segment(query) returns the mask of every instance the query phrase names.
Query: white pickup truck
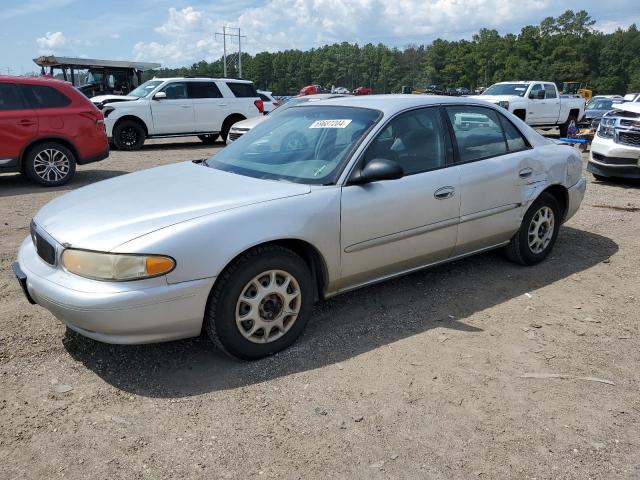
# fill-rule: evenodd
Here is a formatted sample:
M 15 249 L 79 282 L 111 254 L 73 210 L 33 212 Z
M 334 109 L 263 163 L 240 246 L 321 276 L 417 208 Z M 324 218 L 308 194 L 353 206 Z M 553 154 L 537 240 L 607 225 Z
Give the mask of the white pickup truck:
M 496 83 L 485 90 L 481 95 L 473 97 L 494 103 L 506 109 L 530 125 L 538 127 L 559 126 L 561 136 L 566 136 L 568 126 L 572 120 L 577 124 L 584 114 L 585 110 L 585 99 L 576 95 L 560 95 L 555 83 L 543 81 L 513 81 Z
M 246 80 L 201 78 L 154 78 L 137 87 L 126 96 L 108 95 L 92 97 L 91 101 L 103 112 L 107 135 L 117 148 L 124 150 L 138 150 L 142 147 L 146 138 L 186 136 L 197 135 L 204 143 L 212 143 L 220 136 L 224 142 L 232 125 L 236 122 L 263 114 L 265 107 L 252 82 Z

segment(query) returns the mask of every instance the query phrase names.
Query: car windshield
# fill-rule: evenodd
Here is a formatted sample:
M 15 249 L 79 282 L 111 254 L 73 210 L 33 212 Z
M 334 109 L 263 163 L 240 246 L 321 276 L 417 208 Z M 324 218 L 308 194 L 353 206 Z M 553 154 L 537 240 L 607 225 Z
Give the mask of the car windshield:
M 595 99 L 597 100 L 593 100 L 587 104 L 587 110 L 607 110 L 611 109 L 613 104 L 613 100 L 607 100 Z
M 148 95 L 159 85 L 164 82 L 162 80 L 149 80 L 136 88 L 127 95 L 132 96 L 140 98 L 146 97 Z
M 280 180 L 308 184 L 328 184 L 335 183 L 345 160 L 366 133 L 381 117 L 380 112 L 372 109 L 338 106 L 304 106 L 290 108 L 276 116 L 268 122 L 263 122 L 205 162 L 207 166 L 225 171 L 256 178 Z
M 486 89 L 481 95 L 508 95 L 524 97 L 525 94 L 530 84 L 517 83 L 515 84 L 495 84 Z

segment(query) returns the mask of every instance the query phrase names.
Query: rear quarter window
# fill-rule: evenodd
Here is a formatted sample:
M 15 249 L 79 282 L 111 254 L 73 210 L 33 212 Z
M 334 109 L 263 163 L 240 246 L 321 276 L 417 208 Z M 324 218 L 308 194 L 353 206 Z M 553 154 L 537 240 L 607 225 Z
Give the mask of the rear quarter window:
M 244 98 L 248 97 L 251 98 L 255 98 L 259 96 L 256 90 L 254 85 L 251 83 L 227 82 L 227 85 L 233 93 L 235 97 Z
M 35 108 L 55 108 L 64 107 L 70 104 L 71 100 L 65 95 L 54 88 L 49 86 L 39 85 L 21 85 L 22 91 L 32 107 Z
M 21 95 L 16 85 L 7 83 L 0 83 L 0 111 L 14 110 L 18 110 L 27 108 Z

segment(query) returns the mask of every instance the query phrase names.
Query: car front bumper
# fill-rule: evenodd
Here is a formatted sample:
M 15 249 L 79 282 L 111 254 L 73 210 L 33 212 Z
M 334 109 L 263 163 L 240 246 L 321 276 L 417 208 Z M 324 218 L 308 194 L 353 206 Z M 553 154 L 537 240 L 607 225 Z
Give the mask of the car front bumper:
M 608 177 L 633 178 L 640 178 L 640 147 L 635 147 L 616 143 L 611 139 L 603 139 L 596 135 L 592 143 L 590 155 L 586 170 L 597 175 Z
M 22 242 L 14 270 L 29 299 L 48 310 L 71 329 L 93 339 L 107 343 L 126 344 L 152 343 L 196 336 L 200 334 L 208 296 L 215 279 L 211 278 L 171 284 L 167 284 L 165 277 L 131 282 L 101 282 L 83 278 L 47 264 L 38 255 L 29 236 Z
M 564 220 L 565 222 L 575 215 L 579 208 L 585 195 L 587 182 L 586 177 L 582 176 L 577 183 L 568 189 L 568 202 L 566 214 Z

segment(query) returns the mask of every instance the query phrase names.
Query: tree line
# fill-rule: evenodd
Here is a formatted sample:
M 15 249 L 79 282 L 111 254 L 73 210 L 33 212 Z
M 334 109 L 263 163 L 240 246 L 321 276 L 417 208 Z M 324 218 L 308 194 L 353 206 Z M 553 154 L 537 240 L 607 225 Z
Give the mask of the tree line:
M 590 15 L 584 10 L 576 11 L 568 10 L 557 18 L 547 17 L 540 24 L 523 27 L 519 34 L 500 35 L 497 30 L 483 28 L 469 40 L 452 41 L 437 39 L 427 45 L 408 45 L 404 48 L 393 48 L 380 44 L 361 45 L 343 42 L 303 51 L 295 49 L 278 52 L 261 52 L 254 55 L 242 54 L 243 77 L 252 80 L 258 88 L 272 91 L 278 95 L 295 95 L 302 86 L 313 84 L 343 86 L 351 89 L 361 86 L 372 87 L 376 93 L 400 92 L 402 85 L 421 90 L 429 85 L 474 88 L 478 86 L 487 86 L 498 81 L 536 79 L 553 81 L 559 84 L 564 81 L 584 81 L 598 94 L 619 94 L 640 90 L 640 33 L 635 24 L 608 34 L 599 31 Z M 223 77 L 223 62 L 221 58 L 213 62 L 200 61 L 190 66 L 172 69 L 165 68 L 146 73 L 146 77 L 191 76 Z M 227 77 L 238 78 L 237 54 L 227 55 Z

